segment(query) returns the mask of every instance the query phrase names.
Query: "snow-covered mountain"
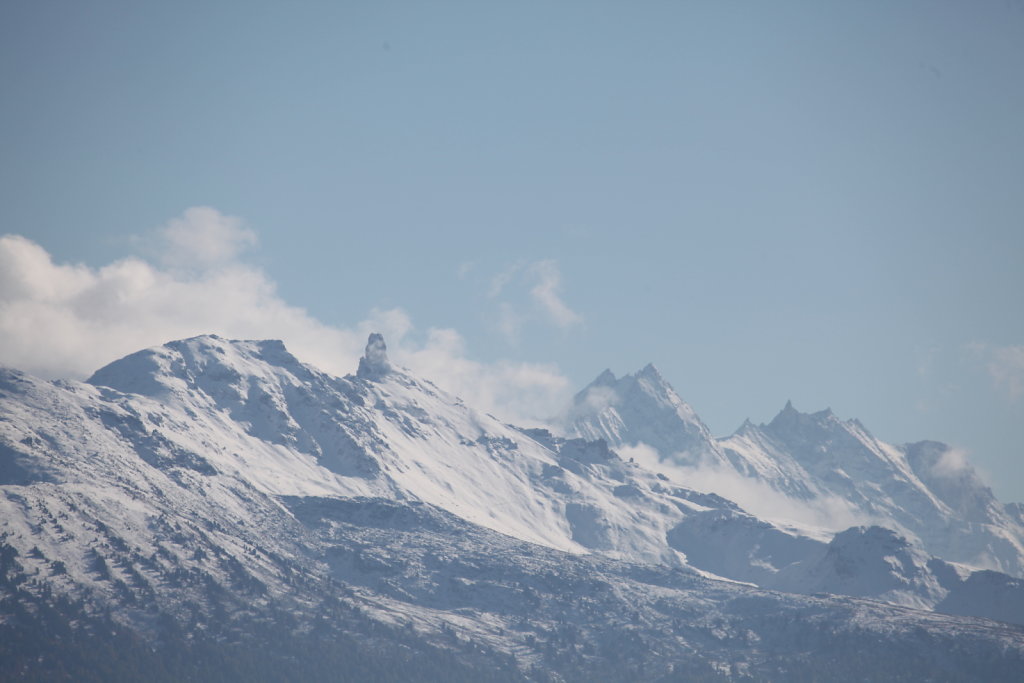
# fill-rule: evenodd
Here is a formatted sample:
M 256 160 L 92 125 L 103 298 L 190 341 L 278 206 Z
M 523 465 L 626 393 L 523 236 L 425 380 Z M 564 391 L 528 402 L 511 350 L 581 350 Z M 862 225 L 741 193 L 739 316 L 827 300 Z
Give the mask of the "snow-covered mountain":
M 97 486 L 129 475 L 156 490 L 202 492 L 203 504 L 217 508 L 218 519 L 237 507 L 237 487 L 271 497 L 360 497 L 423 502 L 448 511 L 466 521 L 522 540 L 573 553 L 598 552 L 609 557 L 683 567 L 689 546 L 710 542 L 667 543 L 668 532 L 689 516 L 715 510 L 728 513 L 739 508 L 721 497 L 688 490 L 618 457 L 603 441 L 557 438 L 547 431 L 518 429 L 476 411 L 429 383 L 390 365 L 381 337 L 372 336 L 356 376 L 334 378 L 299 362 L 278 342 L 230 342 L 213 336 L 199 337 L 135 353 L 96 372 L 86 384 L 44 382 L 10 371 L 7 385 L 21 390 L 4 400 L 3 437 L 11 446 L 6 483 L 54 482 Z M 768 525 L 782 536 L 795 533 Z
M 0 677 L 106 652 L 118 662 L 146 662 L 178 679 L 194 675 L 186 660 L 275 681 L 288 661 L 292 677 L 336 679 L 339 669 L 328 664 L 343 650 L 353 679 L 510 680 L 663 680 L 749 676 L 771 679 L 805 674 L 817 667 L 868 678 L 910 655 L 915 675 L 938 671 L 934 653 L 943 653 L 945 670 L 1004 677 L 1024 664 L 1024 631 L 1015 626 L 852 599 L 792 594 L 838 592 L 959 614 L 1022 622 L 1021 581 L 937 560 L 884 529 L 839 534 L 756 518 L 714 492 L 700 492 L 621 457 L 598 437 L 682 447 L 687 463 L 731 468 L 731 456 L 651 366 L 622 388 L 611 376 L 600 380 L 612 393 L 585 406 L 608 418 L 593 424 L 579 405 L 576 439 L 504 424 L 389 362 L 382 337 L 372 334 L 356 374 L 337 378 L 300 362 L 277 341 L 231 341 L 207 335 L 137 352 L 98 371 L 86 382 L 46 382 L 13 370 L 0 370 L 0 643 Z M 950 484 L 933 495 L 941 504 L 987 516 L 975 497 Z M 943 454 L 926 445 L 907 451 L 908 466 L 935 470 Z M 886 645 L 866 670 L 847 654 L 876 643 L 885 633 Z M 789 443 L 764 427 L 764 444 Z M 807 498 L 825 491 L 806 475 Z M 38 649 L 28 669 L 13 666 Z M 262 661 L 256 675 L 241 662 Z
M 787 510 L 814 510 L 834 503 L 863 523 L 893 529 L 929 554 L 972 566 L 1024 577 L 1024 529 L 1016 507 L 1002 505 L 959 452 L 934 441 L 895 446 L 878 440 L 857 420 L 841 420 L 829 410 L 808 414 L 799 412 L 789 403 L 769 424 L 756 425 L 746 421 L 732 436 L 713 438 L 696 414 L 650 366 L 618 380 L 607 370 L 576 396 L 566 424 L 566 433 L 606 439 L 612 448 L 652 447 L 668 469 L 682 468 L 677 474 L 696 488 L 713 489 L 715 481 L 752 484 L 729 487 L 748 494 L 736 502 L 754 505 L 767 488 L 785 499 Z
M 333 378 L 295 360 L 279 342 L 230 342 L 214 337 L 200 337 L 133 354 L 100 370 L 88 380 L 97 393 L 86 397 L 101 399 L 100 422 L 115 429 L 128 448 L 151 442 L 152 461 L 172 463 L 184 453 L 206 468 L 274 496 L 358 496 L 421 501 L 449 511 L 467 521 L 522 540 L 574 553 L 598 551 L 610 556 L 682 566 L 686 559 L 664 541 L 667 530 L 688 514 L 712 506 L 735 507 L 728 501 L 686 490 L 619 458 L 604 442 L 559 439 L 544 431 L 518 429 L 464 405 L 460 400 L 390 364 L 382 338 L 373 335 L 355 377 Z
M 644 443 L 663 453 L 670 453 L 679 464 L 696 465 L 717 465 L 724 462 L 723 453 L 716 446 L 710 431 L 691 407 L 676 394 L 654 366 L 649 364 L 637 373 L 618 379 L 607 369 L 578 394 L 568 418 L 568 430 L 585 439 L 602 439 L 610 444 L 621 445 Z

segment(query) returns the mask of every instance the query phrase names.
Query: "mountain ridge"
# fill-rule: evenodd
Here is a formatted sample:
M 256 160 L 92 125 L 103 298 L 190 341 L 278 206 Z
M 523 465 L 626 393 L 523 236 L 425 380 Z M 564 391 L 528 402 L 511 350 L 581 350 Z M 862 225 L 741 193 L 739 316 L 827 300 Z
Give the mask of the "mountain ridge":
M 896 446 L 877 440 L 858 419 L 842 420 L 829 409 L 807 414 L 797 410 L 790 400 L 768 424 L 755 425 L 747 419 L 731 436 L 714 438 L 706 428 L 695 430 L 655 409 L 619 409 L 626 400 L 650 406 L 653 395 L 673 396 L 673 401 L 687 405 L 694 424 L 704 424 L 666 381 L 654 391 L 636 392 L 631 386 L 639 372 L 609 384 L 610 371 L 603 378 L 599 405 L 588 396 L 593 384 L 576 396 L 564 428 L 568 434 L 605 437 L 613 448 L 651 447 L 657 451 L 658 464 L 682 477 L 703 473 L 702 481 L 716 475 L 725 480 L 747 482 L 770 489 L 794 505 L 808 508 L 818 501 L 839 500 L 864 522 L 884 524 L 909 538 L 933 555 L 1018 576 L 1024 575 L 1024 529 L 1014 506 L 1000 504 L 961 454 L 939 442 L 920 442 Z M 673 449 L 687 438 L 686 451 L 677 454 Z M 692 458 L 693 451 L 708 454 L 699 459 Z M 754 497 L 763 489 L 747 487 Z
M 1018 579 L 941 562 L 895 534 L 894 547 L 908 549 L 912 562 L 888 564 L 890 530 L 863 546 L 843 544 L 885 571 L 864 583 L 863 596 L 919 608 L 793 593 L 834 588 L 828 544 L 789 526 L 758 518 L 714 492 L 700 491 L 621 457 L 606 442 L 505 425 L 389 362 L 383 337 L 371 336 L 357 373 L 338 378 L 296 360 L 279 341 L 235 341 L 204 335 L 137 352 L 97 370 L 87 383 L 47 382 L 9 369 L 0 372 L 0 572 L 0 605 L 34 604 L 64 595 L 95 611 L 107 611 L 144 638 L 179 642 L 155 625 L 153 614 L 201 642 L 208 631 L 235 643 L 251 638 L 257 623 L 273 623 L 281 643 L 298 643 L 310 629 L 349 630 L 366 646 L 379 632 L 424 651 L 469 652 L 458 643 L 472 643 L 495 668 L 534 680 L 592 678 L 598 670 L 619 671 L 619 679 L 656 680 L 678 669 L 713 679 L 725 670 L 775 678 L 791 673 L 801 638 L 779 640 L 777 614 L 803 615 L 807 627 L 788 622 L 783 632 L 828 634 L 808 660 L 836 667 L 845 652 L 887 633 L 908 652 L 920 653 L 914 671 L 928 671 L 928 654 L 960 638 L 975 644 L 953 666 L 999 671 L 1024 657 L 1024 632 L 1017 627 L 919 609 L 1023 621 L 1015 606 L 1024 589 Z M 651 365 L 631 380 L 636 398 L 660 402 L 661 416 L 689 427 L 701 424 Z M 924 447 L 914 459 L 931 468 L 943 457 Z

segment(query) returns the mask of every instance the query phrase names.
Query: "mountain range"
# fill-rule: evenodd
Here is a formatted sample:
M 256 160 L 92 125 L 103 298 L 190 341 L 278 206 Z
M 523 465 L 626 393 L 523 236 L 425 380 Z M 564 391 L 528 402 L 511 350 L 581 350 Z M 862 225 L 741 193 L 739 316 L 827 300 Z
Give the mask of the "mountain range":
M 44 381 L 13 369 L 0 370 L 0 641 L 0 678 L 46 680 L 65 674 L 82 680 L 176 680 L 864 680 L 1014 680 L 1024 663 L 1024 522 L 1018 505 L 999 503 L 959 452 L 932 441 L 896 446 L 877 441 L 859 421 L 786 408 L 766 426 L 746 423 L 730 437 L 716 438 L 652 365 L 619 379 L 606 370 L 546 429 L 506 424 L 389 362 L 383 338 L 375 333 L 354 375 L 334 377 L 298 360 L 278 341 L 231 341 L 210 334 L 136 352 L 97 371 L 87 382 Z

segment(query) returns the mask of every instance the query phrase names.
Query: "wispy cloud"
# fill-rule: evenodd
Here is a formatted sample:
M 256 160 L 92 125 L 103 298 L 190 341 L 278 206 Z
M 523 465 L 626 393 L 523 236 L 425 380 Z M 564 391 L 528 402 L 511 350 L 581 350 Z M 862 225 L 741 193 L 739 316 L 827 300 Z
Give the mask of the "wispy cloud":
M 487 295 L 491 298 L 495 298 L 501 295 L 509 284 L 522 272 L 527 264 L 522 260 L 511 265 L 493 276 L 491 279 Z
M 917 375 L 922 378 L 929 378 L 933 373 L 935 365 L 940 353 L 940 349 L 934 345 L 927 347 L 916 349 L 917 367 L 916 366 Z
M 518 341 L 521 329 L 526 319 L 508 302 L 502 302 L 499 306 L 497 325 L 498 329 L 507 341 L 514 343 Z
M 616 448 L 622 458 L 632 458 L 644 468 L 661 473 L 674 481 L 693 489 L 717 494 L 736 502 L 746 511 L 758 517 L 784 525 L 793 524 L 831 531 L 836 531 L 860 524 L 870 524 L 878 521 L 867 518 L 846 501 L 834 496 L 816 498 L 808 500 L 794 500 L 765 483 L 746 477 L 729 468 L 708 466 L 696 467 L 685 467 L 674 464 L 672 460 L 662 460 L 654 448 L 644 443 L 639 443 L 631 446 Z
M 230 338 L 282 338 L 297 357 L 338 375 L 354 371 L 370 331 L 384 332 L 393 359 L 469 401 L 506 419 L 537 419 L 554 412 L 568 396 L 569 382 L 554 366 L 504 361 L 486 364 L 468 359 L 463 339 L 455 329 L 429 329 L 418 335 L 410 316 L 401 309 L 372 310 L 366 319 L 345 328 L 326 325 L 279 297 L 275 283 L 261 270 L 239 259 L 246 248 L 256 246 L 257 236 L 238 219 L 204 206 L 190 209 L 153 234 L 139 240 L 142 251 L 160 255 L 148 260 L 132 255 L 99 268 L 55 262 L 43 247 L 20 235 L 0 236 L 0 362 L 47 378 L 83 378 L 105 364 L 134 351 L 173 340 L 211 332 Z
M 212 207 L 190 207 L 179 217 L 171 220 L 157 232 L 156 245 L 161 263 L 167 266 L 180 267 L 206 267 L 235 260 L 244 250 L 257 245 L 257 234 L 244 226 L 240 218 L 223 214 Z
M 569 399 L 571 388 L 569 380 L 552 364 L 499 361 L 492 363 L 481 363 L 467 357 L 464 339 L 455 330 L 431 328 L 427 332 L 425 343 L 417 345 L 399 338 L 397 352 L 392 355 L 402 364 L 467 400 L 469 404 L 487 410 L 504 419 L 526 425 L 542 423 Z
M 1024 392 L 1024 345 L 993 348 L 988 366 L 989 373 L 998 386 L 1004 388 L 1013 399 L 1019 399 Z
M 534 262 L 519 261 L 515 263 L 492 277 L 489 284 L 488 297 L 492 299 L 506 299 L 499 302 L 497 328 L 510 343 L 517 343 L 522 328 L 531 321 L 541 320 L 564 332 L 583 322 L 583 316 L 568 305 L 562 295 L 562 276 L 556 260 L 546 259 Z M 509 301 L 517 296 L 526 298 L 515 303 Z
M 974 470 L 968 459 L 968 454 L 965 450 L 957 448 L 949 448 L 938 458 L 932 468 L 932 474 L 946 478 L 956 478 L 966 471 L 973 472 Z
M 530 270 L 537 279 L 536 284 L 531 288 L 530 293 L 533 299 L 552 322 L 561 329 L 565 330 L 575 325 L 582 323 L 583 319 L 581 315 L 571 309 L 561 297 L 561 274 L 554 260 L 546 260 L 535 263 Z
M 1012 400 L 1019 400 L 1024 393 L 1024 345 L 995 346 L 990 344 L 976 342 L 968 345 L 968 349 L 983 359 L 994 385 L 1005 393 Z

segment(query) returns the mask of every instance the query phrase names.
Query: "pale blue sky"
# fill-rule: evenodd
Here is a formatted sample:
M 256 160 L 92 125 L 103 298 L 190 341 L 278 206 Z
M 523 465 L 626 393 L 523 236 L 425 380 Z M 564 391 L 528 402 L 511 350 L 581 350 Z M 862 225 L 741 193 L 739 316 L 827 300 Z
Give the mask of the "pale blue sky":
M 32 1 L 0 4 L 0 231 L 29 237 L 60 261 L 99 267 L 138 251 L 138 236 L 201 204 L 242 219 L 261 241 L 247 258 L 263 269 L 282 299 L 331 326 L 352 326 L 375 309 L 402 308 L 421 329 L 446 326 L 460 331 L 471 359 L 552 362 L 579 388 L 608 366 L 619 375 L 653 361 L 718 434 L 730 433 L 746 417 L 767 422 L 788 398 L 806 412 L 830 406 L 843 417 L 858 417 L 881 438 L 897 442 L 933 438 L 966 448 L 1004 500 L 1024 500 L 1024 8 L 1022 2 L 571 2 L 165 3 Z M 561 319 L 529 292 L 546 274 L 561 277 L 549 292 L 567 307 Z

